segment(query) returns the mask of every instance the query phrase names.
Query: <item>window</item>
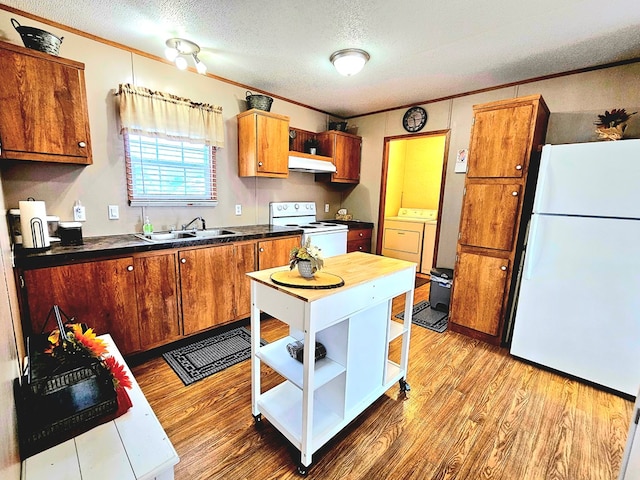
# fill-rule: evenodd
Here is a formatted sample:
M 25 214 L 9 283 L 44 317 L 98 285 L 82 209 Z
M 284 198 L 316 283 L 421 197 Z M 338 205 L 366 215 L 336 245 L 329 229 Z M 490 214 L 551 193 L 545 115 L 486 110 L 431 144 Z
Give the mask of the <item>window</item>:
M 128 198 L 132 206 L 160 205 L 165 206 L 217 205 L 216 170 L 216 150 L 224 146 L 224 123 L 221 107 L 197 102 L 170 94 L 122 83 L 117 92 L 121 126 L 124 139 Z
M 217 193 L 215 171 L 216 148 L 201 144 L 126 133 L 124 136 L 127 171 L 127 187 L 129 201 L 132 206 L 147 205 L 209 205 L 217 203 Z

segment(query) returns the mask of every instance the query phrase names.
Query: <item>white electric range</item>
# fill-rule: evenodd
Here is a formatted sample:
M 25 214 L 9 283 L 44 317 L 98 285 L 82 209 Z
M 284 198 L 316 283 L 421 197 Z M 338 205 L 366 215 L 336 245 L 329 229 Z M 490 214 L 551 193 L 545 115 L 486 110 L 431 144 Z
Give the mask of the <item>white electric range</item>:
M 316 202 L 306 202 L 270 202 L 270 225 L 297 227 L 303 230 L 302 240 L 303 244 L 310 238 L 311 244 L 321 249 L 322 255 L 325 258 L 346 253 L 348 226 L 316 219 Z

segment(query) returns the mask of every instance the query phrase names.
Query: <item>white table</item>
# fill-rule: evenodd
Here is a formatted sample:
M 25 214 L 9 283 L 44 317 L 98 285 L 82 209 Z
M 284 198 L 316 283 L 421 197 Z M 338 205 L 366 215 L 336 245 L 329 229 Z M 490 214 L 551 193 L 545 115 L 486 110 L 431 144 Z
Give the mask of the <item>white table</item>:
M 132 388 L 127 390 L 133 406 L 124 414 L 113 420 L 98 426 L 80 435 L 26 459 L 22 463 L 22 480 L 153 480 L 170 480 L 174 478 L 174 467 L 179 461 L 179 457 L 109 334 L 100 337 L 107 343 L 109 354 L 123 365 L 132 382 Z
M 263 414 L 301 453 L 299 473 L 306 474 L 313 454 L 398 381 L 402 390 L 409 390 L 405 378 L 407 370 L 416 263 L 358 252 L 327 258 L 323 271 L 340 276 L 346 284 L 338 288 L 318 290 L 284 287 L 271 282 L 271 273 L 289 268 L 282 267 L 250 273 L 252 302 L 251 319 L 252 347 L 252 412 L 257 423 Z M 264 346 L 260 346 L 260 312 L 265 312 L 289 325 L 289 335 Z M 303 339 L 305 346 L 321 342 L 326 348 L 328 356 L 316 362 L 313 348 L 305 348 L 302 364 L 288 355 L 286 344 Z M 260 372 L 261 361 L 287 379 L 274 388 L 261 393 Z M 404 323 L 392 319 L 392 298 L 405 294 Z M 399 361 L 390 359 L 390 342 L 401 341 Z

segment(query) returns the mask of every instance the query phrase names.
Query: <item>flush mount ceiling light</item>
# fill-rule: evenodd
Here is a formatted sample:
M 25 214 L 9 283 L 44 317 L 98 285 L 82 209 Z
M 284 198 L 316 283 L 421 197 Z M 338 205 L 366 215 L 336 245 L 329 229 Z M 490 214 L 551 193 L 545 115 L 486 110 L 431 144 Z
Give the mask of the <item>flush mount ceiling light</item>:
M 339 73 L 345 76 L 351 76 L 356 74 L 361 71 L 365 64 L 370 59 L 370 55 L 365 50 L 350 48 L 337 51 L 330 56 L 330 60 Z
M 201 74 L 205 74 L 207 69 L 206 65 L 201 61 L 199 59 L 197 55 L 200 51 L 200 47 L 192 41 L 180 38 L 171 38 L 166 41 L 166 46 L 165 55 L 167 59 L 174 62 L 179 69 L 184 70 L 187 68 L 188 64 L 185 56 L 191 56 L 194 60 L 197 72 Z

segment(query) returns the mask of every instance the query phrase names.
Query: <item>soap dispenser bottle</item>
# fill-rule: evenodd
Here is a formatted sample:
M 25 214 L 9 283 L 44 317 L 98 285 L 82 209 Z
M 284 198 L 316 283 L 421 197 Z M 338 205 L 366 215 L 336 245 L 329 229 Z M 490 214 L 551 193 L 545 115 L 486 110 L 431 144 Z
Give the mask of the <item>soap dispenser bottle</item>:
M 153 226 L 150 221 L 149 216 L 145 216 L 143 227 L 143 232 L 145 236 L 150 236 L 153 232 Z

